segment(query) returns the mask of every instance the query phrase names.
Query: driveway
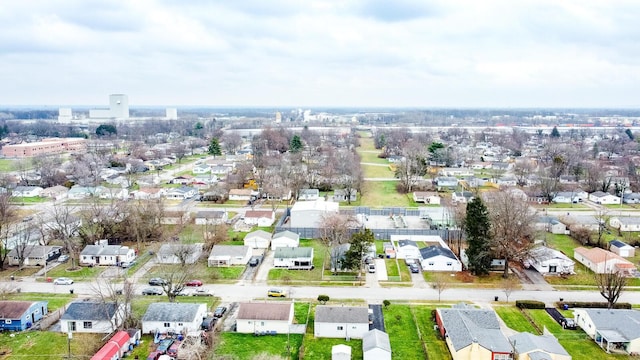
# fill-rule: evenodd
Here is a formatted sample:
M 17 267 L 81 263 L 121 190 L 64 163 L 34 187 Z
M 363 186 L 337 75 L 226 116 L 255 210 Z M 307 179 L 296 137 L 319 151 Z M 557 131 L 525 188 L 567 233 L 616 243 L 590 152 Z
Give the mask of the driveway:
M 380 304 L 369 304 L 369 309 L 373 312 L 370 314 L 371 318 L 370 330 L 375 329 L 385 332 L 384 319 L 383 313 L 382 310 L 382 305 Z
M 253 279 L 255 283 L 266 284 L 268 277 L 269 270 L 274 267 L 274 252 L 265 250 L 266 253 L 258 267 L 256 274 Z
M 525 269 L 510 268 L 517 275 L 521 282 L 523 290 L 553 291 L 554 291 L 554 288 L 546 282 L 543 275 L 533 268 Z

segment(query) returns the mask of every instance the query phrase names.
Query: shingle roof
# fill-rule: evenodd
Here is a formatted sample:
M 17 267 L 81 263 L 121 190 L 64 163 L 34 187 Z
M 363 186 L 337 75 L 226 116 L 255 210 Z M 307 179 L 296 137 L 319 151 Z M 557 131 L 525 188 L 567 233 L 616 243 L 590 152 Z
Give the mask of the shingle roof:
M 249 210 L 245 212 L 245 219 L 248 218 L 272 218 L 273 216 L 273 212 L 269 210 Z
M 210 253 L 209 257 L 224 256 L 229 256 L 233 257 L 240 256 L 245 256 L 249 250 L 249 246 L 233 245 L 214 245 Z
M 612 252 L 599 248 L 595 248 L 589 249 L 582 247 L 574 248 L 574 252 L 582 255 L 589 260 L 594 263 L 600 263 L 614 259 L 615 259 L 622 263 L 630 263 L 629 261 L 618 255 Z
M 457 258 L 453 252 L 448 248 L 437 246 L 431 246 L 420 249 L 421 255 L 423 259 L 427 259 L 432 258 L 438 256 L 444 256 L 453 260 L 457 260 Z
M 389 335 L 386 333 L 377 329 L 373 329 L 365 333 L 362 340 L 363 352 L 376 348 L 384 350 L 391 353 L 391 348 L 390 344 Z
M 106 303 L 91 301 L 72 302 L 60 319 L 67 320 L 108 320 L 112 319 L 116 311 L 116 303 Z
M 237 319 L 250 320 L 265 320 L 286 321 L 290 321 L 291 308 L 293 304 L 289 302 L 275 302 L 273 303 L 240 303 L 238 311 Z
M 273 240 L 283 237 L 295 240 L 299 240 L 299 235 L 293 232 L 286 230 L 277 233 L 273 235 Z
M 583 309 L 591 319 L 597 330 L 601 333 L 606 332 L 608 336 L 606 336 L 609 340 L 613 340 L 613 337 L 616 337 L 622 341 L 630 341 L 640 338 L 640 312 L 635 310 L 619 309 Z
M 62 248 L 61 246 L 54 246 L 32 245 L 26 245 L 22 252 L 25 257 L 29 257 L 33 258 L 38 257 L 43 257 L 53 251 L 56 251 Z M 11 250 L 8 255 L 10 257 L 18 256 L 18 248 L 16 247 Z
M 501 331 L 495 312 L 491 310 L 464 308 L 453 308 L 449 309 L 438 309 L 445 329 L 456 352 L 476 342 L 481 346 L 494 352 L 510 352 L 512 349 L 511 345 Z
M 541 350 L 547 353 L 569 356 L 567 352 L 553 335 L 545 335 L 537 336 L 526 332 L 524 333 L 518 333 L 509 337 L 509 341 L 513 344 L 516 353 L 522 354 L 537 350 Z
M 256 230 L 245 235 L 245 239 L 255 237 L 263 239 L 270 240 L 272 235 L 269 233 L 263 230 Z
M 119 245 L 88 245 L 82 250 L 81 255 L 100 256 L 106 256 L 123 254 L 123 255 L 128 253 L 129 249 L 128 247 Z
M 618 217 L 616 218 L 621 224 L 626 225 L 635 225 L 640 224 L 640 217 Z
M 368 307 L 336 306 L 323 306 L 321 305 L 316 307 L 315 320 L 316 323 L 368 323 Z
M 194 321 L 201 306 L 206 305 L 201 303 L 151 303 L 148 308 L 141 321 L 155 321 L 178 322 L 190 322 Z
M 225 215 L 225 211 L 209 210 L 205 210 L 207 211 L 200 211 L 196 212 L 195 218 L 218 219 L 222 219 Z
M 277 247 L 274 253 L 274 258 L 292 258 L 309 257 L 313 257 L 313 247 Z
M 0 301 L 0 319 L 19 319 L 34 303 L 34 301 Z
M 185 244 L 179 243 L 177 244 L 163 244 L 159 250 L 157 254 L 161 256 L 172 256 L 178 254 L 184 253 L 185 256 L 189 252 L 193 254 L 196 254 L 203 249 L 204 243 Z

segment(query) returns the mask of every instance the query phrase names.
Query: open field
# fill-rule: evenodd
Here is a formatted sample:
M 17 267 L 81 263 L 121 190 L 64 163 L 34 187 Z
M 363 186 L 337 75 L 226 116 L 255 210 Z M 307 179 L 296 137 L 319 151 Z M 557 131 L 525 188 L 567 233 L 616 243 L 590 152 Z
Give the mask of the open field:
M 368 165 L 364 164 L 366 165 L 362 165 L 363 175 L 366 178 L 379 178 L 383 179 L 388 178 L 394 178 L 395 174 L 388 166 L 372 165 Z
M 252 334 L 243 334 L 228 332 L 223 332 L 220 335 L 218 344 L 214 352 L 217 356 L 230 355 L 235 360 L 250 360 L 261 353 L 293 360 L 298 358 L 298 353 L 303 341 L 303 335 L 289 335 L 255 336 Z
M 363 186 L 364 192 L 361 202 L 361 206 L 378 207 L 389 207 L 393 206 L 406 207 L 410 206 L 410 201 L 406 195 L 398 193 L 396 189 L 397 181 L 366 181 Z
M 68 357 L 68 339 L 66 333 L 42 331 L 26 331 L 22 332 L 6 332 L 0 333 L 0 353 L 6 353 L 0 356 L 2 360 L 17 359 L 62 359 Z M 89 359 L 102 345 L 101 338 L 105 335 L 101 334 L 74 333 L 70 342 L 71 348 L 70 354 L 76 359 Z

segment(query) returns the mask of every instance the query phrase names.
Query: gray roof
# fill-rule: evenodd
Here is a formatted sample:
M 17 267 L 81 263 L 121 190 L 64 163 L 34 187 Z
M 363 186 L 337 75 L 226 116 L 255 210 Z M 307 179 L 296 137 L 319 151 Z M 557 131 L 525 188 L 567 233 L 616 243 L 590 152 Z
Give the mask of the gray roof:
M 315 320 L 316 323 L 368 323 L 368 307 L 335 306 L 328 306 L 320 305 L 316 307 Z
M 200 211 L 196 212 L 195 218 L 216 219 L 222 219 L 224 216 L 226 212 L 221 210 L 220 211 L 216 210 L 203 210 L 205 211 Z
M 210 253 L 209 257 L 220 256 L 229 256 L 233 257 L 240 256 L 245 256 L 249 250 L 249 246 L 233 245 L 214 245 Z
M 427 259 L 432 258 L 438 256 L 442 256 L 450 258 L 457 261 L 457 258 L 453 252 L 448 248 L 437 246 L 430 246 L 420 249 L 421 255 L 423 259 Z
M 452 308 L 450 309 L 438 309 L 446 332 L 450 339 L 455 350 L 457 351 L 471 345 L 476 342 L 481 346 L 494 352 L 512 352 L 512 346 L 501 331 L 497 317 L 494 311 L 490 310 L 466 308 Z
M 22 252 L 23 256 L 28 258 L 43 257 L 47 254 L 57 251 L 61 250 L 63 248 L 60 246 L 55 246 L 33 245 L 26 245 Z M 18 256 L 18 248 L 16 247 L 11 250 L 7 256 L 12 257 Z
M 240 303 L 238 308 L 237 319 L 246 320 L 262 320 L 289 321 L 290 319 L 293 303 L 287 302 L 265 302 L 253 303 L 248 302 L 244 303 Z
M 539 261 L 554 259 L 561 259 L 567 261 L 574 262 L 570 258 L 561 252 L 560 251 L 543 246 L 538 247 L 534 248 L 529 252 L 529 257 L 533 259 L 537 259 Z
M 120 254 L 125 255 L 129 251 L 129 247 L 118 245 L 88 245 L 82 250 L 81 255 L 101 256 L 120 255 Z
M 274 253 L 274 258 L 292 258 L 309 257 L 313 257 L 313 247 L 277 247 Z
M 591 319 L 597 330 L 601 334 L 611 341 L 616 342 L 624 342 L 634 340 L 640 338 L 640 312 L 635 310 L 619 309 L 583 309 Z
M 257 237 L 263 239 L 270 240 L 272 236 L 271 233 L 267 232 L 263 230 L 256 230 L 245 235 L 245 239 L 248 237 Z
M 540 350 L 545 353 L 569 356 L 567 352 L 553 335 L 543 335 L 539 336 L 524 332 L 515 334 L 509 337 L 509 341 L 512 343 L 514 348 L 517 353 L 522 354 L 536 350 Z M 549 357 L 542 357 L 543 360 Z M 535 354 L 539 356 L 544 354 Z
M 362 340 L 363 352 L 365 352 L 375 348 L 381 349 L 391 353 L 391 348 L 390 344 L 389 335 L 385 332 L 381 331 L 377 329 L 373 329 L 365 333 Z
M 74 302 L 70 304 L 61 318 L 63 320 L 111 320 L 115 314 L 116 310 L 116 303 L 106 303 L 91 301 L 81 301 L 79 302 Z
M 628 225 L 635 225 L 640 224 L 640 217 L 626 217 L 622 216 L 624 217 L 617 217 L 617 219 L 621 224 Z
M 286 230 L 284 231 L 279 232 L 275 234 L 274 234 L 272 239 L 274 240 L 279 238 L 284 237 L 295 240 L 299 240 L 299 235 L 293 232 Z
M 560 222 L 556 217 L 550 216 L 539 216 L 536 221 L 541 224 L 548 224 L 555 225 L 560 223 Z
M 196 254 L 203 249 L 205 243 L 200 243 L 186 244 L 178 243 L 172 244 L 163 244 L 159 250 L 158 250 L 157 254 L 161 256 L 170 256 L 178 254 L 182 252 L 192 252 L 190 253 Z M 186 249 L 191 249 L 188 251 Z
M 417 248 L 417 244 L 415 241 L 411 240 L 400 240 L 398 241 L 398 245 L 399 249 L 401 247 L 408 246 L 412 246 Z
M 200 308 L 204 304 L 198 303 L 151 303 L 148 308 L 141 321 L 152 321 L 175 322 L 190 322 L 194 321 Z

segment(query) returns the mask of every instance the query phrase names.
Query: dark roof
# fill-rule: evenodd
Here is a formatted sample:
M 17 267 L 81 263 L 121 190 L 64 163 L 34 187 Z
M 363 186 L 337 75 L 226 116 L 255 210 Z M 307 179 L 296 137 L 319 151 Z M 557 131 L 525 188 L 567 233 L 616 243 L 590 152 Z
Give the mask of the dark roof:
M 512 351 L 512 346 L 502 332 L 494 310 L 488 310 L 466 307 L 464 308 L 438 309 L 444 328 L 455 350 L 457 351 L 471 345 L 476 342 L 481 346 L 494 352 L 508 352 Z
M 90 301 L 82 301 L 80 302 L 74 302 L 70 304 L 61 318 L 63 320 L 111 320 L 115 314 L 116 310 L 116 303 L 106 303 Z
M 36 302 L 32 301 L 0 301 L 0 319 L 20 319 L 23 314 Z
M 248 320 L 265 320 L 286 321 L 290 321 L 292 303 L 288 302 L 283 303 L 279 302 L 277 303 L 240 303 L 238 312 L 237 319 Z
M 195 218 L 220 219 L 224 218 L 225 212 L 225 211 L 210 210 L 206 210 L 204 211 L 198 211 L 195 216 Z
M 318 323 L 368 323 L 368 307 L 335 306 L 324 306 L 320 305 L 316 307 L 315 322 Z
M 22 251 L 23 256 L 28 258 L 43 257 L 48 254 L 61 250 L 63 248 L 60 246 L 54 246 L 32 245 L 26 245 Z M 18 248 L 16 247 L 9 252 L 8 256 L 11 257 L 18 256 Z
M 610 243 L 611 246 L 614 246 L 618 248 L 628 247 L 631 246 L 621 241 L 616 239 L 617 240 L 612 240 Z
M 190 322 L 194 321 L 201 306 L 206 304 L 198 303 L 151 303 L 148 308 L 141 321 L 155 321 L 178 322 Z
M 411 246 L 412 246 L 417 248 L 417 244 L 415 241 L 411 240 L 399 240 L 398 243 L 398 247 Z
M 452 259 L 457 260 L 457 258 L 453 252 L 448 248 L 437 246 L 431 246 L 420 249 L 421 255 L 423 259 L 427 259 L 432 258 L 436 256 L 444 256 Z

